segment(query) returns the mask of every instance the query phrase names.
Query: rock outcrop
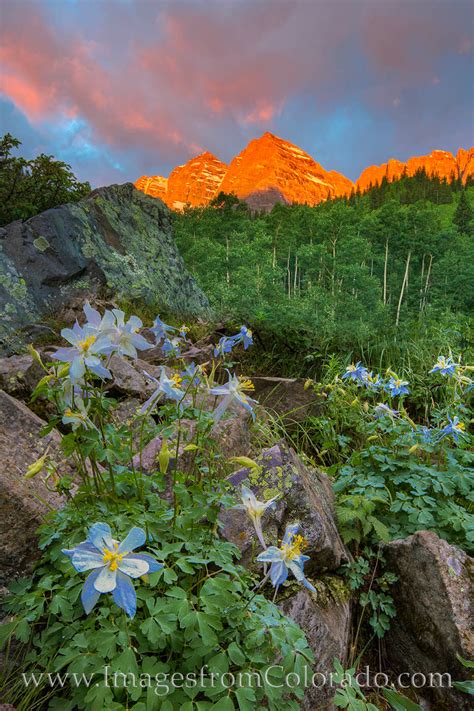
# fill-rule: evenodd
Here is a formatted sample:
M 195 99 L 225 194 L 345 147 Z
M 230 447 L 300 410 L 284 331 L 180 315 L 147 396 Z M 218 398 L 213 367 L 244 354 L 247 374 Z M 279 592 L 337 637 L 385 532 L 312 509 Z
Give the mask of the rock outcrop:
M 450 675 L 452 681 L 467 679 L 468 672 L 457 658 L 458 654 L 468 660 L 474 659 L 474 560 L 463 551 L 441 539 L 433 532 L 420 531 L 407 538 L 391 542 L 383 547 L 387 569 L 396 574 L 399 580 L 392 589 L 397 615 L 385 639 L 389 666 L 401 673 L 425 675 L 428 680 L 434 675 L 433 687 L 428 682 L 420 691 L 423 696 L 430 696 L 437 711 L 453 711 L 457 709 L 472 709 L 472 702 L 468 696 L 448 686 L 448 680 L 444 676 L 444 686 L 440 682 L 441 675 Z
M 460 179 L 465 184 L 468 178 L 474 174 L 474 147 L 467 150 L 459 149 L 456 156 L 447 151 L 436 150 L 428 155 L 409 158 L 406 163 L 393 159 L 383 164 L 370 166 L 363 171 L 355 185 L 363 192 L 371 187 L 381 183 L 384 177 L 389 181 L 399 179 L 404 175 L 413 176 L 418 170 L 424 170 L 430 176 L 436 176 L 442 179 L 446 178 L 450 182 L 453 178 Z
M 355 184 L 343 175 L 333 170 L 327 171 L 308 154 L 290 142 L 267 132 L 259 138 L 253 140 L 227 165 L 208 152 L 199 155 L 173 170 L 168 179 L 160 176 L 143 176 L 136 181 L 135 186 L 146 194 L 163 199 L 170 208 L 179 210 L 186 206 L 199 206 L 207 204 L 220 192 L 233 193 L 244 201 L 255 211 L 269 211 L 277 203 L 314 205 L 331 198 L 348 195 L 357 187 L 363 192 L 373 185 L 380 183 L 385 176 L 389 180 L 400 178 L 403 174 L 414 175 L 418 169 L 425 169 L 428 175 L 436 175 L 443 179 L 460 178 L 465 184 L 469 176 L 474 176 L 474 148 L 460 149 L 455 156 L 447 151 L 435 150 L 430 155 L 410 158 L 406 163 L 393 159 L 379 166 L 370 166 L 364 170 Z
M 60 496 L 46 487 L 40 475 L 26 481 L 24 476 L 29 466 L 45 453 L 47 448 L 52 459 L 59 455 L 59 434 L 53 432 L 42 438 L 40 432 L 46 423 L 33 413 L 22 403 L 0 390 L 0 459 L 2 463 L 0 470 L 0 586 L 19 575 L 27 574 L 31 566 L 40 554 L 37 544 L 36 529 L 43 521 L 48 512 L 60 506 L 64 502 Z M 62 468 L 61 475 L 72 474 L 70 468 Z
M 305 203 L 313 205 L 330 198 L 351 192 L 352 182 L 336 173 L 338 186 L 328 172 L 309 155 L 296 146 L 267 132 L 261 137 L 250 142 L 246 148 L 230 163 L 229 168 L 220 186 L 220 190 L 227 193 L 233 193 L 242 199 L 246 200 L 260 193 L 264 194 L 270 190 L 277 190 L 286 203 Z
M 100 188 L 78 203 L 63 205 L 46 211 L 24 222 L 16 221 L 0 229 L 0 342 L 5 350 L 14 345 L 20 329 L 34 323 L 47 314 L 56 313 L 79 295 L 84 298 L 103 286 L 112 288 L 115 295 L 143 301 L 168 310 L 191 315 L 206 314 L 208 301 L 185 268 L 172 236 L 170 212 L 162 202 L 149 197 L 129 184 Z
M 262 467 L 260 472 L 242 469 L 230 476 L 229 481 L 238 491 L 244 482 L 251 487 L 258 499 L 263 500 L 280 495 L 275 507 L 265 513 L 264 529 L 268 538 L 268 545 L 281 541 L 286 527 L 290 523 L 299 522 L 306 541 L 305 554 L 310 557 L 304 569 L 310 574 L 336 570 L 340 565 L 348 560 L 348 554 L 339 535 L 335 519 L 333 503 L 334 497 L 330 480 L 323 472 L 305 466 L 291 449 L 282 443 L 264 452 L 254 460 Z M 234 509 L 229 509 L 221 513 L 222 533 L 227 539 L 239 547 L 244 564 L 249 564 L 255 552 L 255 532 L 246 512 Z
M 351 604 L 350 597 L 341 580 L 333 576 L 325 576 L 317 582 L 317 593 L 314 594 L 301 587 L 281 603 L 280 607 L 285 614 L 293 620 L 304 630 L 306 638 L 315 658 L 315 663 L 301 705 L 301 711 L 333 711 L 334 707 L 332 700 L 336 691 L 335 686 L 327 681 L 334 670 L 334 659 L 338 659 L 344 667 L 350 641 L 351 619 Z
M 167 180 L 158 176 L 148 177 L 143 175 L 134 185 L 148 194 L 160 197 L 173 209 L 182 209 L 185 205 L 196 206 L 207 204 L 221 191 L 234 194 L 247 202 L 252 209 L 258 211 L 270 210 L 278 201 L 285 204 L 302 203 L 314 205 L 326 199 L 350 193 L 354 183 L 335 171 L 327 171 L 309 155 L 293 144 L 267 132 L 259 138 L 252 140 L 244 150 L 232 160 L 229 167 L 207 152 L 192 159 L 185 164 L 174 169 Z

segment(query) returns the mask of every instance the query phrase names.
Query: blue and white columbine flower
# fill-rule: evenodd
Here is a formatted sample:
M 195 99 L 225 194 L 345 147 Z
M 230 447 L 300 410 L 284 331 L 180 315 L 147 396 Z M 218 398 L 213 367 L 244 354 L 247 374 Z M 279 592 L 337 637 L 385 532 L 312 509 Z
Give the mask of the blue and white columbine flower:
M 88 411 L 84 402 L 81 397 L 75 397 L 74 408 L 68 407 L 63 411 L 62 422 L 65 424 L 70 424 L 73 431 L 77 430 L 80 427 L 91 430 L 92 429 L 97 429 L 96 425 L 91 420 L 88 415 Z
M 265 511 L 275 506 L 275 502 L 279 497 L 273 497 L 266 502 L 258 501 L 250 489 L 244 485 L 242 485 L 241 490 L 242 504 L 238 504 L 232 508 L 246 511 L 253 524 L 259 540 L 263 548 L 265 549 L 266 545 L 263 534 L 261 520 Z
M 379 403 L 374 409 L 374 414 L 377 419 L 382 417 L 387 416 L 391 417 L 392 419 L 397 417 L 401 414 L 399 411 L 391 408 L 387 405 L 383 403 Z
M 404 381 L 398 378 L 392 376 L 389 381 L 385 386 L 386 391 L 392 396 L 402 395 L 405 394 L 409 394 L 408 381 Z
M 151 349 L 153 346 L 138 332 L 143 326 L 141 319 L 133 315 L 126 322 L 124 311 L 117 309 L 113 309 L 112 313 L 116 322 L 110 331 L 110 338 L 114 346 L 114 351 L 121 355 L 128 356 L 136 359 L 138 355 L 137 351 Z
M 384 386 L 384 382 L 379 374 L 374 375 L 371 371 L 367 375 L 366 380 L 361 383 L 370 390 L 378 390 Z
M 181 376 L 176 375 L 171 378 L 167 376 L 165 367 L 162 366 L 159 380 L 154 377 L 145 371 L 144 372 L 147 378 L 148 378 L 157 385 L 157 388 L 143 405 L 139 411 L 143 413 L 154 407 L 162 396 L 175 401 L 180 405 L 186 393 L 178 387 L 181 381 Z
M 448 424 L 442 429 L 440 433 L 439 440 L 440 440 L 447 436 L 452 435 L 455 442 L 458 442 L 459 436 L 464 437 L 466 436 L 465 426 L 463 422 L 462 423 L 456 415 L 452 419 L 448 414 Z
M 366 384 L 368 373 L 367 368 L 362 365 L 360 361 L 355 364 L 351 364 L 346 368 L 346 372 L 343 374 L 342 379 L 349 379 L 354 381 L 360 384 Z
M 192 385 L 192 386 L 196 387 L 200 384 L 201 380 L 201 375 L 202 371 L 200 367 L 193 362 L 185 366 L 185 370 L 180 373 L 181 378 L 183 386 L 187 388 Z
M 162 351 L 165 356 L 178 358 L 181 353 L 181 348 L 182 342 L 180 338 L 176 337 L 170 338 L 165 338 L 161 348 Z
M 271 564 L 269 576 L 274 587 L 278 587 L 285 582 L 288 576 L 288 572 L 291 571 L 296 579 L 311 591 L 316 592 L 315 588 L 306 578 L 304 574 L 304 564 L 310 558 L 301 553 L 301 549 L 305 541 L 303 537 L 298 534 L 299 524 L 287 525 L 281 547 L 272 546 L 257 556 L 257 561 Z
M 85 612 L 89 614 L 97 602 L 101 594 L 111 592 L 115 603 L 126 612 L 130 619 L 134 617 L 136 610 L 136 593 L 131 580 L 159 570 L 164 566 L 148 554 L 132 553 L 135 549 L 143 545 L 146 540 L 146 534 L 142 528 L 133 527 L 121 543 L 112 538 L 110 526 L 105 523 L 96 523 L 90 527 L 87 540 L 70 550 L 66 549 L 62 552 L 69 556 L 74 567 L 78 572 L 93 571 L 86 579 L 81 595 L 81 599 Z
M 253 420 L 255 417 L 251 403 L 258 404 L 257 401 L 249 397 L 245 391 L 250 391 L 254 390 L 254 384 L 249 380 L 241 379 L 235 375 L 231 375 L 228 370 L 229 381 L 224 385 L 214 387 L 209 390 L 211 395 L 221 396 L 224 398 L 213 413 L 214 423 L 218 423 L 230 405 L 235 402 L 242 406 L 247 411 L 251 413 Z
M 51 356 L 57 360 L 70 363 L 69 376 L 72 382 L 82 381 L 87 370 L 102 378 L 111 378 L 111 373 L 104 366 L 100 357 L 110 354 L 115 349 L 107 334 L 98 334 L 97 329 L 93 326 L 86 324 L 83 328 L 76 322 L 72 329 L 66 328 L 61 331 L 62 337 L 70 343 L 72 347 L 61 347 Z
M 244 350 L 247 350 L 250 345 L 253 345 L 253 335 L 251 330 L 244 325 L 240 329 L 239 333 L 232 336 L 225 336 L 221 337 L 218 344 L 214 349 L 214 356 L 216 357 L 225 355 L 231 352 L 234 347 L 240 343 L 244 345 Z
M 150 330 L 152 331 L 158 344 L 163 340 L 169 339 L 171 335 L 176 332 L 176 328 L 167 324 L 162 321 L 158 315 L 155 319 L 153 325 Z
M 433 368 L 428 372 L 432 373 L 439 372 L 444 376 L 448 376 L 452 377 L 455 373 L 459 365 L 453 361 L 452 357 L 445 358 L 444 356 L 439 356 L 437 361 Z

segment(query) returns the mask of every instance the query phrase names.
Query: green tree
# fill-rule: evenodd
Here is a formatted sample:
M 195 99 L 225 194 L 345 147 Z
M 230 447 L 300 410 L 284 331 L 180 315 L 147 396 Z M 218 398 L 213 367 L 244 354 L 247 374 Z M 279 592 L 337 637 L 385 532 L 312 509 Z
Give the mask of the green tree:
M 472 228 L 471 224 L 473 217 L 473 212 L 467 197 L 465 190 L 462 190 L 460 194 L 459 202 L 453 217 L 453 223 L 461 234 L 469 234 Z
M 91 187 L 88 182 L 82 183 L 78 181 L 68 164 L 55 160 L 53 156 L 41 154 L 29 162 L 22 157 L 15 156 L 11 153 L 21 145 L 20 141 L 7 132 L 0 141 L 0 224 L 4 225 L 14 220 L 24 220 L 45 210 L 67 202 L 72 202 L 82 199 L 90 192 Z

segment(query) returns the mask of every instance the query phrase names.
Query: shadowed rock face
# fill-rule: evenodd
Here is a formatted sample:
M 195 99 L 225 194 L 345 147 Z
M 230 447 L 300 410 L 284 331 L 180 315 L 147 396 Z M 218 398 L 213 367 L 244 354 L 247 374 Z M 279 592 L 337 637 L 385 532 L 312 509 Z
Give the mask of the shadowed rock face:
M 103 285 L 110 288 L 115 295 L 138 300 L 172 311 L 190 315 L 204 315 L 208 307 L 207 300 L 185 268 L 173 239 L 169 209 L 159 200 L 153 199 L 136 190 L 131 183 L 100 188 L 78 203 L 63 205 L 46 211 L 24 222 L 16 221 L 0 230 L 0 342 L 10 340 L 15 329 L 37 321 L 44 315 L 62 309 L 79 296 L 88 297 Z
M 450 674 L 452 681 L 467 679 L 469 670 L 463 667 L 457 658 L 458 654 L 469 660 L 474 659 L 474 560 L 463 551 L 441 539 L 433 532 L 420 531 L 407 538 L 391 542 L 383 547 L 387 569 L 398 575 L 398 581 L 392 589 L 397 615 L 385 639 L 388 659 L 391 667 L 401 673 Z M 420 692 L 432 700 L 437 711 L 452 711 L 459 709 L 472 709 L 472 699 L 453 688 L 440 688 L 435 676 L 433 688 L 423 688 Z

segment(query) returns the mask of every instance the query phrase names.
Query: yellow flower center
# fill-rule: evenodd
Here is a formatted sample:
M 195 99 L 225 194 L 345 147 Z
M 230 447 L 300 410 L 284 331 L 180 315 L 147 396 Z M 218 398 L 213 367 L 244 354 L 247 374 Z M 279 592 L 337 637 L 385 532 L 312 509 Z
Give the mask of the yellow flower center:
M 465 431 L 465 425 L 463 422 L 459 422 L 454 425 L 454 428 L 461 431 Z
M 293 537 L 290 543 L 282 545 L 282 550 L 284 554 L 285 559 L 290 561 L 296 559 L 301 555 L 302 549 L 306 546 L 307 542 L 305 538 L 301 535 L 297 535 Z
M 255 386 L 254 385 L 250 379 L 242 379 L 239 385 L 239 389 L 243 390 L 247 390 L 251 391 L 255 390 Z
M 171 378 L 172 381 L 178 386 L 180 385 L 182 381 L 182 377 L 178 374 L 176 372 Z
M 110 570 L 114 571 L 118 569 L 119 564 L 125 555 L 118 553 L 118 544 L 114 544 L 114 551 L 107 548 L 102 549 L 104 554 L 103 559 L 104 563 L 108 563 Z
M 352 372 L 356 370 L 356 366 L 353 364 L 352 364 L 348 366 L 347 370 L 348 372 Z
M 78 344 L 78 348 L 84 352 L 88 350 L 93 344 L 96 340 L 96 338 L 93 334 L 82 341 L 81 340 Z
M 182 325 L 179 330 L 182 333 L 188 333 L 190 329 L 186 325 Z
M 400 387 L 400 386 L 402 382 L 400 379 L 396 379 L 395 382 L 396 387 Z

